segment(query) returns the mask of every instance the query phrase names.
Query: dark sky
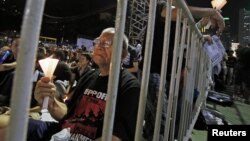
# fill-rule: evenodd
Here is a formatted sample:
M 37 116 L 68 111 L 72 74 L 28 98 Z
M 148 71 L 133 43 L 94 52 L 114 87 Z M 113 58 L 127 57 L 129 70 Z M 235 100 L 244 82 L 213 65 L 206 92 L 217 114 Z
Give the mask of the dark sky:
M 66 0 L 47 0 L 45 10 L 46 14 L 54 16 L 61 16 L 66 14 L 66 16 L 73 15 L 89 15 L 85 13 L 91 13 L 96 7 L 98 12 L 98 7 L 97 5 L 99 2 L 99 9 L 103 9 L 104 4 L 111 3 L 115 3 L 116 0 L 79 0 L 70 1 Z M 231 32 L 236 35 L 238 31 L 239 12 L 239 8 L 245 8 L 250 10 L 250 0 L 227 0 L 227 4 L 223 7 L 222 12 L 222 16 L 230 18 L 231 26 L 232 27 Z M 20 27 L 21 21 L 21 15 L 12 17 L 5 13 L 5 15 L 3 10 L 0 11 L 0 18 L 6 19 L 0 22 L 0 31 L 4 29 Z M 71 25 L 67 22 L 66 24 L 69 24 L 70 28 L 65 27 L 64 29 L 79 31 L 84 31 L 85 33 L 89 31 L 93 32 L 93 28 L 82 28 L 89 24 L 96 28 L 97 26 L 92 23 L 96 23 L 92 14 L 91 16 L 86 18 L 87 21 L 79 22 L 81 28 L 77 26 L 77 22 L 73 21 Z M 24 5 L 25 0 L 5 0 L 5 5 L 0 3 L 0 9 L 8 7 L 5 12 L 15 14 L 13 9 L 17 9 L 13 6 L 16 6 L 19 11 L 22 11 L 22 8 L 19 8 L 25 6 Z M 211 0 L 185 0 L 191 5 L 196 6 L 207 7 L 211 7 Z M 53 21 L 46 21 L 53 24 L 48 25 L 44 25 L 48 28 L 56 29 L 61 30 L 64 25 L 57 24 L 58 26 L 54 26 L 56 23 Z M 49 33 L 57 33 L 57 31 Z M 72 25 L 75 26 L 76 27 L 72 27 Z M 4 0 L 0 0 L 2 2 Z
M 233 34 L 237 34 L 238 33 L 239 19 L 239 9 L 244 8 L 248 9 L 249 11 L 250 9 L 250 0 L 227 0 L 228 2 L 222 10 L 222 15 L 225 17 L 229 17 L 230 19 L 231 26 L 232 28 L 231 30 Z

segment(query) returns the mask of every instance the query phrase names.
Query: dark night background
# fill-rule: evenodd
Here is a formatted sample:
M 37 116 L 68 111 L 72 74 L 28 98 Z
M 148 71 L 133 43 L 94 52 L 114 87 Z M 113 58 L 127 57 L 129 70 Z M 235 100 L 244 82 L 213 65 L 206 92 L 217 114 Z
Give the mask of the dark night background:
M 92 38 L 98 35 L 103 28 L 109 26 L 113 26 L 114 22 L 116 8 L 116 4 L 117 0 L 58 0 L 47 0 L 46 2 L 43 21 L 41 35 L 59 38 L 63 37 L 69 40 L 74 40 L 78 35 L 82 35 L 88 38 Z M 8 30 L 15 30 L 20 31 L 20 27 L 22 19 L 22 15 L 25 3 L 25 0 L 0 0 L 0 32 Z M 238 31 L 238 26 L 239 8 L 245 8 L 250 10 L 250 0 L 227 0 L 227 4 L 222 10 L 222 16 L 230 18 L 231 28 L 232 26 L 231 33 L 232 35 L 236 35 Z M 187 0 L 190 5 L 205 7 L 211 7 L 211 0 Z

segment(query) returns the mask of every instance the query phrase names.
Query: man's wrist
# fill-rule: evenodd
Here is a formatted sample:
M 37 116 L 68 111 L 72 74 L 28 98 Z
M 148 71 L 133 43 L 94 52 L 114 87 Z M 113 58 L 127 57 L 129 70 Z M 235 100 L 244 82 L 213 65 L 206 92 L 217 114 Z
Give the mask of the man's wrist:
M 211 12 L 210 10 L 211 16 L 216 15 L 217 15 L 218 10 L 214 9 L 215 8 L 210 8 Z

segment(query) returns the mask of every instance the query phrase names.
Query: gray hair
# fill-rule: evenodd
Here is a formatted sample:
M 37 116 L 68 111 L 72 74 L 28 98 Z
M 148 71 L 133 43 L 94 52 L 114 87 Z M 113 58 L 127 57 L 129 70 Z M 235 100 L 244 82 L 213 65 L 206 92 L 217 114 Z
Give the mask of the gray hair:
M 106 28 L 102 31 L 101 35 L 102 34 L 106 33 L 115 34 L 115 30 L 116 31 L 114 27 L 108 27 L 110 28 Z M 126 35 L 124 33 L 123 36 L 123 47 L 124 49 L 128 49 L 128 39 Z

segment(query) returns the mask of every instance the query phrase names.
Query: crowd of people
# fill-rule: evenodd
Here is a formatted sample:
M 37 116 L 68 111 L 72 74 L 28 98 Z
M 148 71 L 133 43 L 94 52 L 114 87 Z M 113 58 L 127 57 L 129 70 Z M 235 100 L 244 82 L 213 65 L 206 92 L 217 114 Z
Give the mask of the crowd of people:
M 112 53 L 113 44 L 113 39 L 115 32 L 115 28 L 106 28 L 101 33 L 94 41 L 93 54 L 80 50 L 72 50 L 65 48 L 47 48 L 39 45 L 37 52 L 36 65 L 34 73 L 34 81 L 31 102 L 31 108 L 41 106 L 44 97 L 49 96 L 49 102 L 48 109 L 52 117 L 59 122 L 47 122 L 31 118 L 29 120 L 27 140 L 32 141 L 46 141 L 56 137 L 67 138 L 64 140 L 101 140 L 106 101 L 108 95 L 107 91 L 108 79 Z M 123 35 L 122 53 L 116 107 L 114 123 L 112 141 L 130 141 L 134 140 L 138 107 L 139 102 L 141 74 L 143 67 L 143 58 L 145 46 L 141 47 L 138 42 L 138 47 L 133 47 L 129 46 L 127 36 Z M 157 3 L 155 30 L 153 45 L 152 61 L 151 61 L 148 97 L 146 107 L 145 121 L 143 135 L 147 140 L 151 141 L 153 136 L 157 102 L 159 91 L 164 33 L 165 20 L 163 20 L 166 16 L 166 1 L 161 1 Z M 246 60 L 249 56 L 249 48 L 238 48 L 237 53 L 239 57 L 235 58 L 232 54 L 232 50 L 228 52 L 228 56 L 225 55 L 223 62 L 226 67 L 224 70 L 223 81 L 230 85 L 234 83 L 248 91 L 248 100 L 250 87 L 249 79 L 242 75 L 250 72 L 250 65 Z M 0 106 L 5 107 L 10 105 L 12 85 L 13 78 L 15 74 L 15 70 L 19 46 L 20 38 L 15 38 L 9 47 L 7 46 L 1 47 L 0 54 L 5 54 L 8 50 L 9 54 L 0 67 Z M 225 26 L 223 18 L 218 10 L 211 8 L 205 8 L 190 6 L 188 7 L 195 18 L 200 19 L 209 17 L 212 23 L 212 27 L 218 27 L 218 31 L 222 32 Z M 160 140 L 163 139 L 164 128 L 166 117 L 166 112 L 169 82 L 171 78 L 171 73 L 175 31 L 175 15 L 173 16 L 171 24 L 170 44 L 168 64 L 166 93 L 164 97 L 162 120 L 160 135 Z M 53 81 L 48 81 L 37 61 L 46 57 L 50 57 L 60 60 L 54 72 Z M 0 137 L 6 134 L 6 124 L 2 125 L 0 120 Z M 60 132 L 67 132 L 71 136 L 61 136 Z M 178 130 L 180 125 L 177 117 L 176 125 Z M 205 26 L 208 23 L 203 21 L 201 26 Z M 176 10 L 172 10 L 173 14 L 176 15 Z
M 220 91 L 225 91 L 227 86 L 233 87 L 234 88 L 233 97 L 236 101 L 242 98 L 244 99 L 244 102 L 248 103 L 250 102 L 249 85 L 249 68 L 250 66 L 247 60 L 250 58 L 248 58 L 249 54 L 250 48 L 247 46 L 238 45 L 236 50 L 232 50 L 232 49 L 226 51 L 220 65 L 221 65 L 221 69 L 220 73 L 215 75 L 214 77 L 215 81 L 215 85 L 214 89 L 217 91 L 222 92 Z

